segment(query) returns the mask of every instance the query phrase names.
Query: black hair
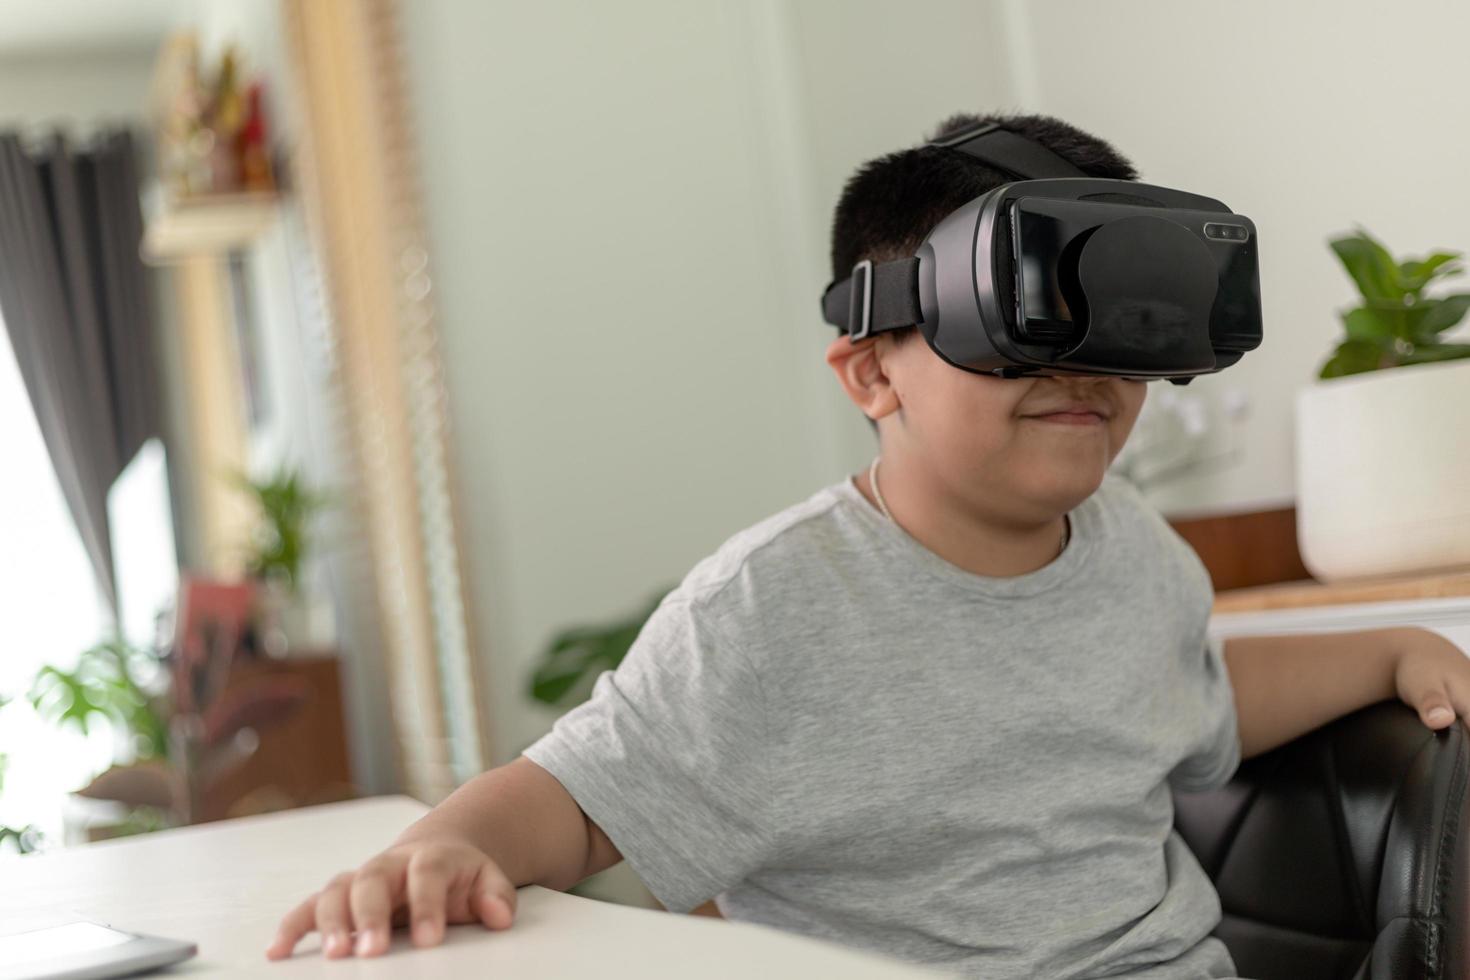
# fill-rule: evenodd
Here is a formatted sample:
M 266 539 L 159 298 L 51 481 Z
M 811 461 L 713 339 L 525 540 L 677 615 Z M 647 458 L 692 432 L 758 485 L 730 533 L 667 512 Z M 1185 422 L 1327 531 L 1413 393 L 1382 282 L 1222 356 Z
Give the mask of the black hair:
M 888 154 L 864 164 L 846 183 L 834 211 L 831 235 L 832 280 L 846 279 L 855 264 L 864 258 L 879 262 L 912 256 L 933 227 L 950 213 L 989 190 L 1015 179 L 960 151 L 923 145 Z M 1043 145 L 1093 177 L 1132 180 L 1139 176 L 1131 163 L 1106 142 L 1054 117 L 1034 114 L 983 115 L 955 114 L 943 121 L 927 139 L 932 141 L 982 123 L 995 123 Z M 895 344 L 902 344 L 918 332 L 912 327 L 888 333 Z

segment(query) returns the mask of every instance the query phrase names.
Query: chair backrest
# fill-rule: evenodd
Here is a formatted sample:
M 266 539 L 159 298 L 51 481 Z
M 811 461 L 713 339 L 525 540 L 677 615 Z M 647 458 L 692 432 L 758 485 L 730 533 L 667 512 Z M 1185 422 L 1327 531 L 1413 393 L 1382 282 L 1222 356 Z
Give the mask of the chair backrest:
M 1439 733 L 1432 731 L 1402 702 L 1386 701 L 1357 711 L 1272 751 L 1245 761 L 1229 785 L 1208 793 L 1175 795 L 1176 826 L 1216 885 L 1224 916 L 1215 934 L 1229 947 L 1241 976 L 1258 980 L 1459 980 L 1470 977 L 1470 840 L 1467 836 L 1467 776 L 1470 772 L 1470 739 L 1461 720 Z

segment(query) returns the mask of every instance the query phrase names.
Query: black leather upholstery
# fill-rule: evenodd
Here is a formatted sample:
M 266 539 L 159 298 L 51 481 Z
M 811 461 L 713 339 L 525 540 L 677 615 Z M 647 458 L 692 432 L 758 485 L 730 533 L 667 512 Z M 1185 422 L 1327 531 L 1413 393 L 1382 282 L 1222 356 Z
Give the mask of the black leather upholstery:
M 1470 741 L 1462 721 L 1434 733 L 1403 702 L 1384 701 L 1344 717 L 1275 750 L 1244 761 L 1232 782 L 1215 792 L 1175 795 L 1176 826 L 1216 885 L 1224 917 L 1215 933 L 1229 947 L 1241 976 L 1257 980 L 1470 980 L 1470 843 L 1465 802 L 1470 761 Z

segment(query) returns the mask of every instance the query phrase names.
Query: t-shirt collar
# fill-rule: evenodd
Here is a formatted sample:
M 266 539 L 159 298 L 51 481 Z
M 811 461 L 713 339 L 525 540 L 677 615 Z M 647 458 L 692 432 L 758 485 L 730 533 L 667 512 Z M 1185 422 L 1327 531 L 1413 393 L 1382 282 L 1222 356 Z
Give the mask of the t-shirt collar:
M 1001 598 L 1017 598 L 1035 595 L 1057 587 L 1070 578 L 1083 566 L 1092 550 L 1099 532 L 1097 490 L 1069 513 L 1070 537 L 1062 553 L 1046 565 L 1031 572 L 1015 576 L 987 576 L 974 573 L 951 563 L 926 547 L 876 509 L 859 490 L 852 478 L 848 477 L 828 489 L 848 504 L 885 550 L 901 560 L 904 564 L 965 591 Z

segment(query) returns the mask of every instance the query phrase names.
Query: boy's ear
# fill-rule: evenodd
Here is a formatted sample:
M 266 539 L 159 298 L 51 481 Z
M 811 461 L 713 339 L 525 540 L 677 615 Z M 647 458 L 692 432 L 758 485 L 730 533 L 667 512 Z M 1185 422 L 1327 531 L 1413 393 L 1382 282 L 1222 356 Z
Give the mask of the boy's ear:
M 849 341 L 847 335 L 841 334 L 828 345 L 825 358 L 846 394 L 870 419 L 877 420 L 897 410 L 900 404 L 892 382 L 885 370 L 883 362 L 884 354 L 891 352 L 890 337 L 869 338 L 854 344 Z

